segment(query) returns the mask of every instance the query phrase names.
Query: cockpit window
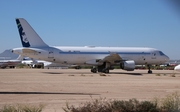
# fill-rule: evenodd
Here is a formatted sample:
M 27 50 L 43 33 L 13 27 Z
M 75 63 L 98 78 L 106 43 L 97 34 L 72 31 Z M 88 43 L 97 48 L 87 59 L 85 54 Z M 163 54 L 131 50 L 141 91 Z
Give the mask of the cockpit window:
M 159 51 L 160 55 L 165 55 L 163 52 Z

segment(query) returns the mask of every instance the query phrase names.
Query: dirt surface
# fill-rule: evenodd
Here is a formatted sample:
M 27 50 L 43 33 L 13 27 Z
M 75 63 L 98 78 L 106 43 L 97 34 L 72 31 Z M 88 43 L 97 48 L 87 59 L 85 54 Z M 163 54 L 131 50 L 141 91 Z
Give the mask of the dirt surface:
M 6 104 L 34 104 L 32 105 L 44 104 L 46 105 L 43 112 L 63 112 L 62 107 L 65 107 L 67 101 L 70 105 L 74 105 L 78 106 L 82 102 L 90 101 L 93 98 L 100 98 L 112 99 L 127 100 L 131 98 L 136 98 L 140 100 L 150 100 L 155 97 L 165 97 L 165 95 L 170 94 L 176 91 L 180 93 L 180 73 L 172 70 L 154 70 L 152 74 L 147 74 L 147 70 L 136 70 L 132 72 L 129 72 L 121 70 L 113 70 L 109 72 L 112 72 L 104 76 L 100 76 L 99 73 L 91 73 L 89 69 L 82 69 L 78 70 L 70 69 L 0 69 L 0 108 Z M 176 77 L 171 77 L 172 74 L 175 74 Z M 160 77 L 155 75 L 160 74 Z

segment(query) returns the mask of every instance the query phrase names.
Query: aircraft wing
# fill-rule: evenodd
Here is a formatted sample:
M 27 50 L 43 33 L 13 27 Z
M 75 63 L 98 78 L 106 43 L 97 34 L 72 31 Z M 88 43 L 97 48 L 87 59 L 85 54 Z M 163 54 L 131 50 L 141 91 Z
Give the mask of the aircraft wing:
M 22 50 L 23 53 L 34 54 L 38 54 L 42 52 L 48 52 L 48 51 L 40 49 L 32 48 L 26 48 L 28 49 L 25 48 L 23 49 Z
M 85 62 L 86 64 L 91 65 L 101 65 L 105 62 L 110 62 L 108 63 L 114 64 L 121 61 L 123 59 L 116 53 L 110 53 L 108 56 L 98 59 L 89 60 Z
M 116 53 L 111 53 L 111 54 L 107 56 L 102 60 L 100 61 L 103 62 L 107 62 L 114 63 L 119 61 L 123 59 Z

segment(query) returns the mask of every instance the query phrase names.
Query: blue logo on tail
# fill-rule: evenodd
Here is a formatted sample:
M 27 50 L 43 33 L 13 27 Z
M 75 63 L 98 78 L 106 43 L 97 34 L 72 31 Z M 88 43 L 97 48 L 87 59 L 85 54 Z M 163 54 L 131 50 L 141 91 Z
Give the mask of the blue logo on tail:
M 19 33 L 23 47 L 30 47 L 30 44 L 26 36 L 25 32 L 24 32 L 19 20 L 20 19 L 16 19 L 17 26 L 19 31 Z

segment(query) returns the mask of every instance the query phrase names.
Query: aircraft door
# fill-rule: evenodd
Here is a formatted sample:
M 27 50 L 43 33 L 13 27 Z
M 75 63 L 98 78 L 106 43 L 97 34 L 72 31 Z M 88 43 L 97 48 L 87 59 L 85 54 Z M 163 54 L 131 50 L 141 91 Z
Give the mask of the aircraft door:
M 48 52 L 49 50 L 48 57 L 50 59 L 54 59 L 54 53 L 53 49 L 49 48 Z
M 153 56 L 150 58 L 155 59 L 156 59 L 156 52 L 153 52 L 151 55 Z

